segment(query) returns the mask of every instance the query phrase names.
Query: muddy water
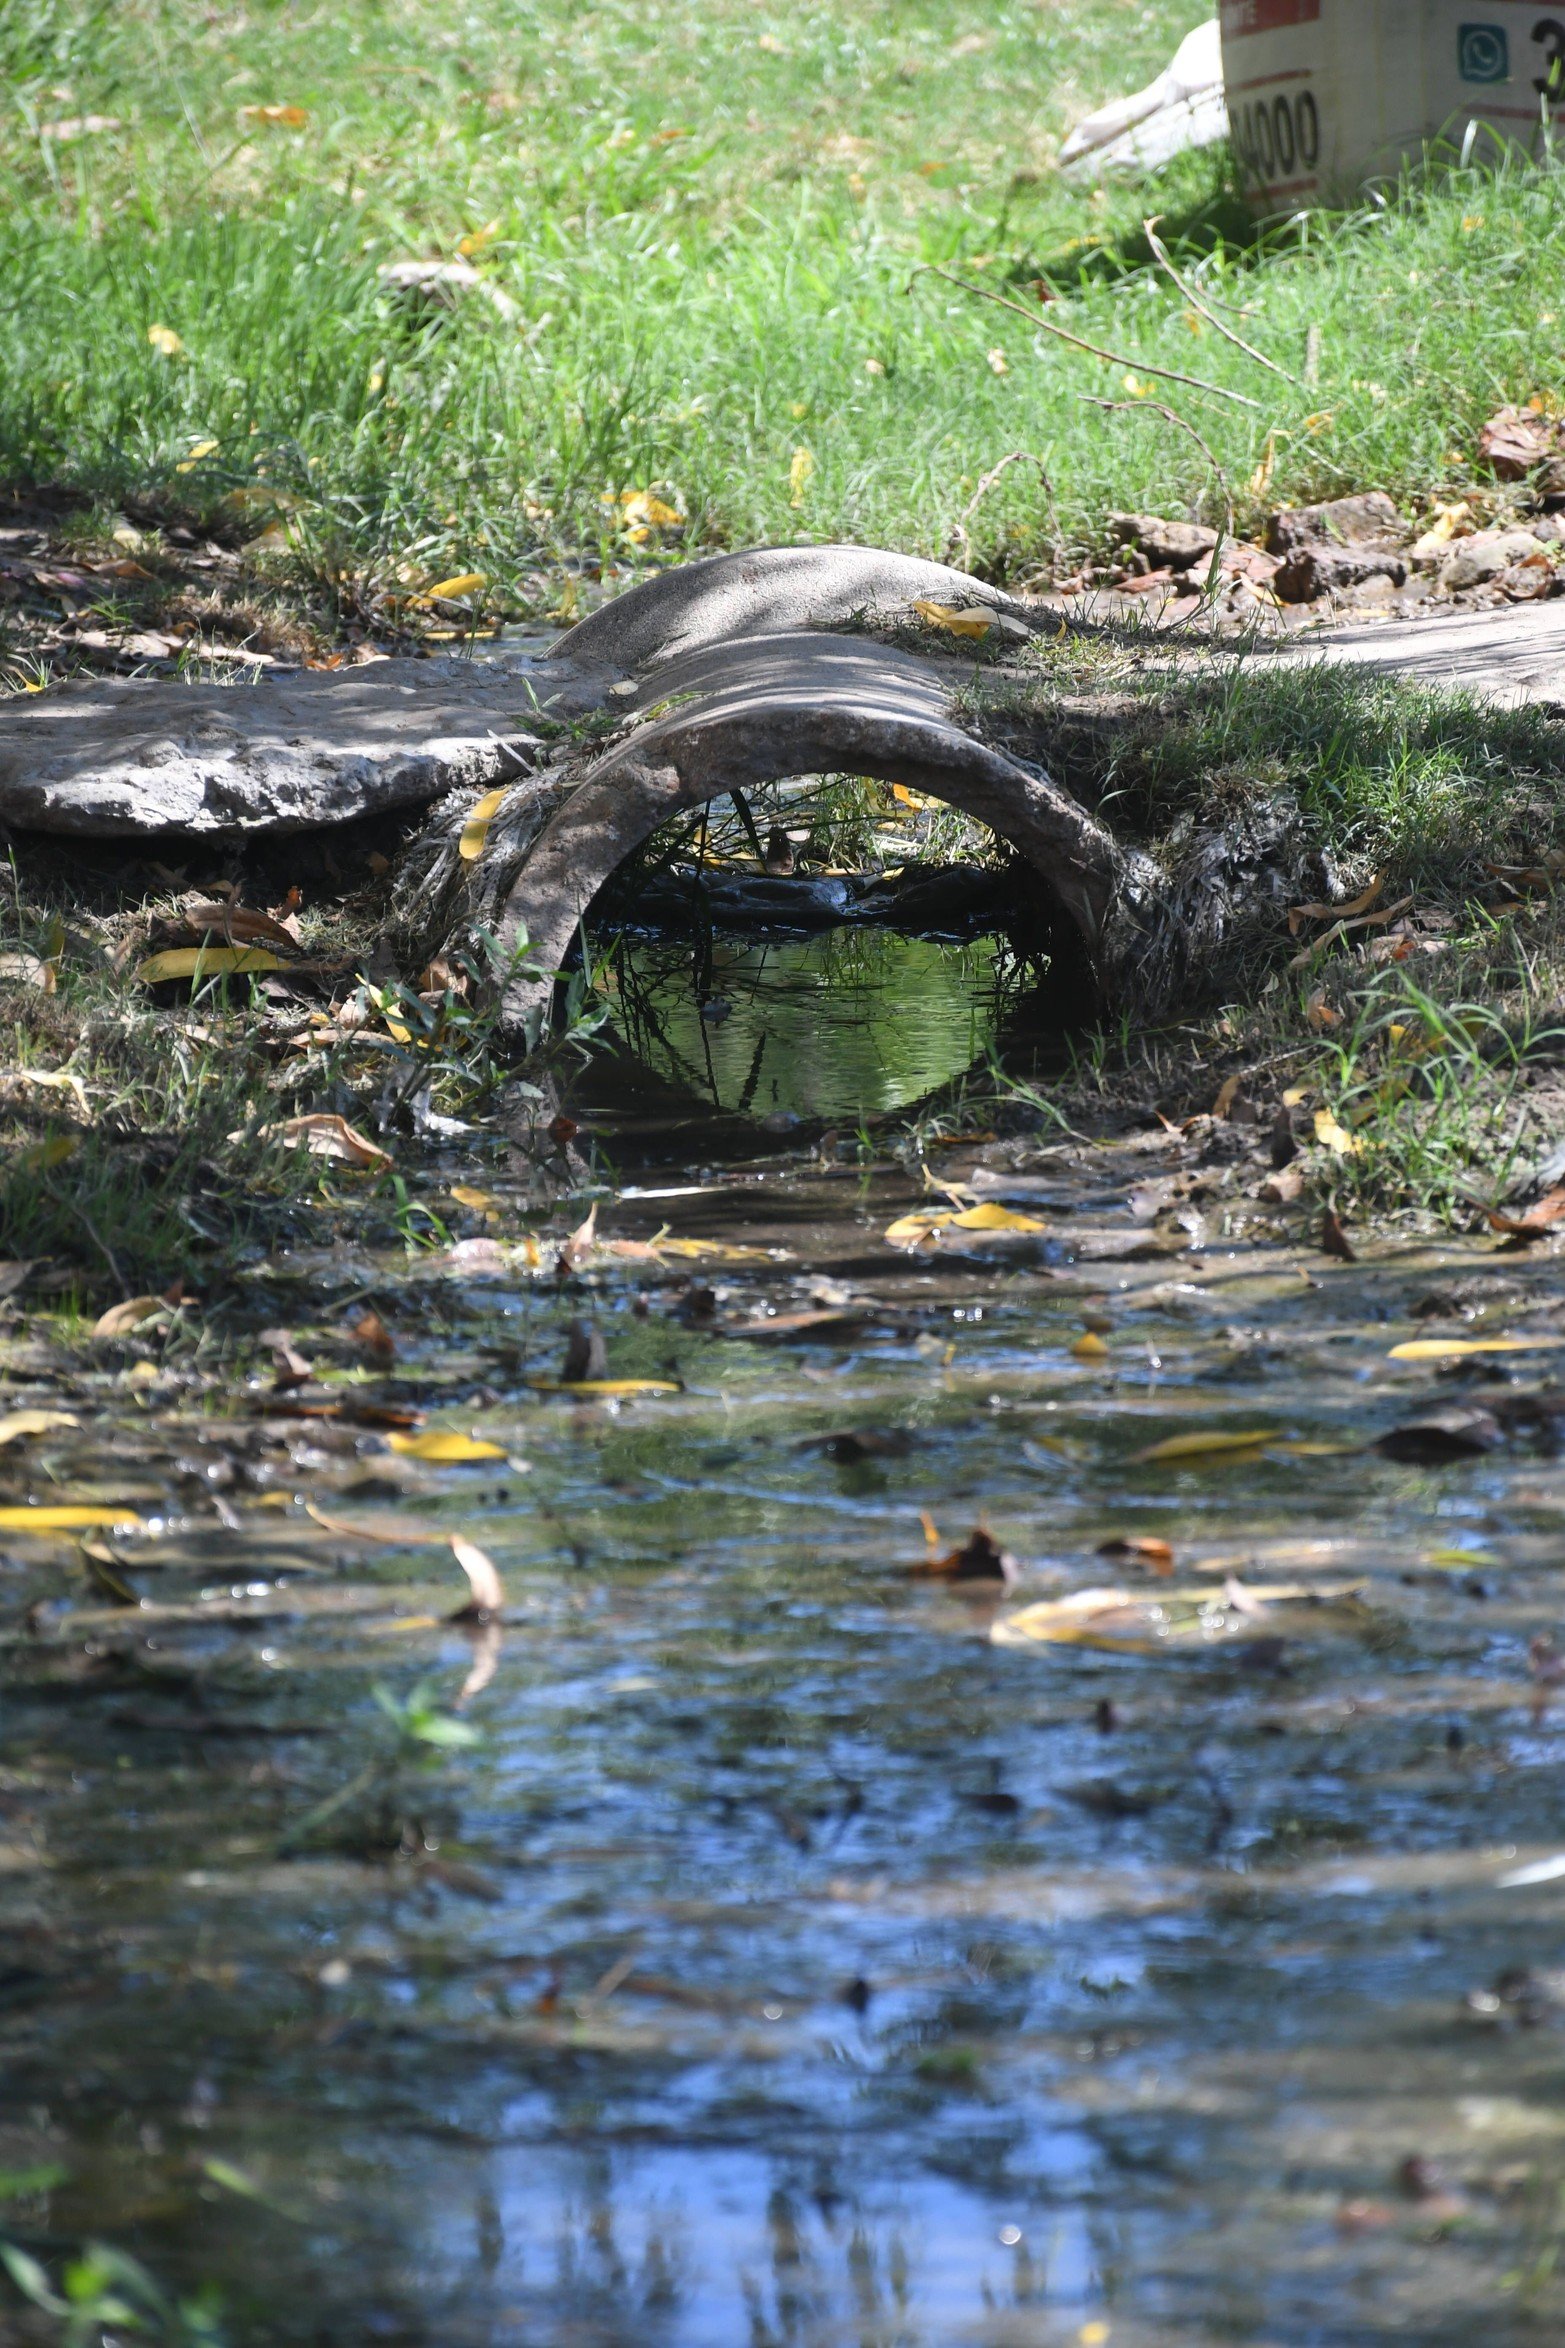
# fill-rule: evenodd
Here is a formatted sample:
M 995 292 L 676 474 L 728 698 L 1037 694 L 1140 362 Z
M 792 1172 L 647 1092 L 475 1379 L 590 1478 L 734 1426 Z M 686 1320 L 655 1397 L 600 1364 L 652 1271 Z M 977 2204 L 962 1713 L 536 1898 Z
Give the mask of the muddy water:
M 4 2229 L 52 2272 L 88 2236 L 127 2248 L 172 2290 L 212 2289 L 231 2342 L 981 2348 L 1554 2344 L 1565 2312 L 1555 2261 L 1565 2217 L 1565 1879 L 1510 1880 L 1565 1850 L 1565 1696 L 1535 1635 L 1559 1629 L 1565 1471 L 1524 1428 L 1478 1458 L 1401 1466 L 1363 1446 L 1428 1409 L 1532 1390 L 1565 1354 L 1558 1260 L 1390 1241 L 1341 1266 L 1213 1198 L 1148 1222 L 1136 1186 L 1222 1151 L 1162 1134 L 1034 1161 L 1033 1233 L 958 1231 L 910 1255 L 882 1235 L 924 1192 L 901 1171 L 772 1158 L 603 1204 L 606 1238 L 691 1237 L 774 1253 L 730 1263 L 596 1254 L 563 1281 L 521 1257 L 281 1261 L 256 1275 L 251 1318 L 291 1327 L 321 1375 L 293 1400 L 416 1405 L 503 1455 L 450 1466 L 399 1456 L 372 1424 L 286 1416 L 266 1373 L 227 1375 L 210 1332 L 86 1354 L 39 1317 L 10 1320 L 5 1407 L 66 1407 L 81 1420 L 0 1451 L 6 1500 L 100 1499 L 143 1518 L 92 1562 L 66 1538 L 5 1533 L 0 1664 L 0 2169 L 59 2176 L 11 2198 Z M 1195 1644 L 997 1645 L 993 1627 L 1032 1602 L 1111 1582 L 1135 1597 L 1214 1593 Z M 678 1392 L 577 1401 L 530 1389 L 584 1314 L 605 1333 L 613 1375 L 675 1382 Z M 1015 1589 L 955 1588 L 913 1570 L 984 1523 L 1020 1567 Z M 500 1626 L 458 1627 L 450 1533 L 482 1543 L 507 1585 Z M 369 1374 L 334 1333 L 367 1292 L 397 1336 L 393 1368 Z M 1387 1358 L 1402 1340 L 1525 1335 L 1538 1349 L 1442 1362 Z M 398 1740 L 376 1692 L 474 1730 L 474 1745 Z M 1170 1437 L 1228 1430 L 1250 1447 L 1183 1460 L 1138 1457 Z M 1115 1536 L 1168 1541 L 1174 1573 L 1096 1552 Z M 1272 1585 L 1356 1593 L 1250 1613 Z M 837 1317 L 746 1337 L 725 1330 L 802 1311 Z

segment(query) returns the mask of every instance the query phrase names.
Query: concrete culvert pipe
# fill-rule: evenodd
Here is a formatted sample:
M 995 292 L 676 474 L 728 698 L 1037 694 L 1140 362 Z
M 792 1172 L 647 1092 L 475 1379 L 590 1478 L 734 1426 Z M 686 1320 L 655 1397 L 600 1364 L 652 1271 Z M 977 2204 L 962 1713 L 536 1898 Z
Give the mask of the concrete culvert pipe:
M 1037 874 L 1045 902 L 1090 969 L 1099 963 L 1122 869 L 1121 856 L 1109 833 L 1053 781 L 974 737 L 955 714 L 951 687 L 932 665 L 894 649 L 839 636 L 796 633 L 718 645 L 663 666 L 639 688 L 636 720 L 623 738 L 583 769 L 529 841 L 510 886 L 498 927 L 502 946 L 530 942 L 532 963 L 546 975 L 561 968 L 587 907 L 620 865 L 670 818 L 737 787 L 746 790 L 796 776 L 844 772 L 905 785 L 970 814 L 1014 846 Z M 552 982 L 545 976 L 513 978 L 504 1001 L 504 1027 L 519 1048 L 539 1033 Z

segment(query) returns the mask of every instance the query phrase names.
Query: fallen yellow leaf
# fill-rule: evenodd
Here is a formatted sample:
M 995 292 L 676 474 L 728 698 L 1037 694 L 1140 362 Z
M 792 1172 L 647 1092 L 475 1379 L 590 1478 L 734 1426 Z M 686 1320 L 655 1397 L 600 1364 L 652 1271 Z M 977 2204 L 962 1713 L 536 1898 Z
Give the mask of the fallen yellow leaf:
M 127 1507 L 72 1505 L 0 1507 L 0 1532 L 29 1532 L 73 1531 L 95 1527 L 139 1526 L 142 1520 L 134 1510 Z
M 912 609 L 930 626 L 963 638 L 980 639 L 986 635 L 994 624 L 994 615 L 982 607 L 956 607 L 920 597 L 914 601 Z
M 274 127 L 301 128 L 308 124 L 309 116 L 307 110 L 295 104 L 274 104 L 248 104 L 239 110 L 242 118 Z
M 465 1184 L 451 1184 L 448 1194 L 459 1204 L 480 1212 L 487 1213 L 495 1208 L 499 1203 L 493 1194 Z
M 1314 1113 L 1313 1123 L 1316 1140 L 1337 1156 L 1348 1156 L 1361 1154 L 1365 1146 L 1363 1139 L 1348 1132 L 1338 1121 L 1331 1109 L 1321 1108 Z
M 624 524 L 662 528 L 679 526 L 685 517 L 650 491 L 626 492 L 619 500 Z
M 81 1136 L 76 1133 L 63 1133 L 50 1136 L 19 1151 L 14 1163 L 16 1171 L 32 1174 L 47 1172 L 72 1156 L 80 1146 Z
M 199 462 L 214 453 L 220 445 L 216 439 L 205 439 L 194 444 L 184 459 L 177 463 L 174 469 L 182 474 L 192 471 Z
M 164 325 L 155 323 L 147 329 L 148 344 L 163 355 L 170 357 L 181 354 L 184 349 L 182 339 L 175 331 Z
M 1083 1360 L 1101 1360 L 1108 1357 L 1110 1349 L 1101 1336 L 1090 1330 L 1085 1332 L 1074 1341 L 1069 1349 L 1073 1357 Z
M 777 1260 L 785 1251 L 698 1238 L 672 1238 L 659 1235 L 651 1244 L 657 1254 L 684 1260 L 721 1259 L 725 1261 L 766 1263 Z M 611 1243 L 610 1252 L 615 1252 Z
M 925 1244 L 944 1229 L 1035 1234 L 1045 1234 L 1050 1227 L 1047 1223 L 992 1202 L 987 1202 L 963 1210 L 947 1209 L 915 1210 L 893 1222 L 882 1235 L 893 1245 L 907 1246 Z
M 532 1391 L 596 1397 L 622 1397 L 657 1394 L 676 1394 L 685 1390 L 673 1381 L 650 1379 L 614 1379 L 571 1381 L 531 1378 L 523 1381 Z
M 20 1438 L 49 1432 L 58 1429 L 79 1427 L 80 1421 L 70 1413 L 30 1407 L 0 1416 L 0 1447 Z
M 803 506 L 805 490 L 816 469 L 816 460 L 812 452 L 806 447 L 801 445 L 794 450 L 789 471 L 790 503 L 796 508 Z
M 431 586 L 414 600 L 422 604 L 440 600 L 460 599 L 488 586 L 488 576 L 474 571 L 445 579 Z
M 1274 1430 L 1212 1431 L 1171 1437 L 1131 1456 L 1135 1463 L 1216 1459 L 1226 1454 L 1258 1449 L 1272 1443 L 1275 1439 Z
M 286 967 L 279 957 L 263 948 L 204 944 L 197 947 L 167 949 L 144 960 L 133 973 L 136 983 L 151 986 L 187 979 L 197 982 L 215 976 L 274 972 Z
M 500 223 L 498 219 L 492 219 L 479 229 L 459 239 L 457 250 L 462 257 L 469 258 L 485 249 L 500 232 Z
M 389 1448 L 401 1455 L 436 1464 L 452 1464 L 505 1459 L 507 1455 L 503 1447 L 490 1442 L 445 1429 L 429 1429 L 414 1433 L 391 1433 L 386 1439 Z
M 483 854 L 492 820 L 507 795 L 505 786 L 488 791 L 475 804 L 470 812 L 459 839 L 459 856 L 466 862 L 476 862 Z
M 1565 1345 L 1565 1337 L 1546 1337 L 1533 1339 L 1496 1337 L 1468 1339 L 1445 1339 L 1433 1338 L 1407 1341 L 1392 1348 L 1387 1358 L 1395 1360 L 1433 1360 L 1461 1358 L 1476 1355 L 1552 1349 Z

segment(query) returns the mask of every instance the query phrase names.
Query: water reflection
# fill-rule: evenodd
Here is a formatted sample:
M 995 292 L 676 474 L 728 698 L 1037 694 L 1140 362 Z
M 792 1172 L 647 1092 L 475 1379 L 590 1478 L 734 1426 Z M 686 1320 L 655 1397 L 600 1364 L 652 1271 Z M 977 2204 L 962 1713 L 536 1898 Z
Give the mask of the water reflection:
M 727 1112 L 762 1118 L 780 1113 L 831 1120 L 890 1110 L 916 1101 L 985 1059 L 1024 983 L 1024 967 L 1005 938 L 988 934 L 961 944 L 845 924 L 810 937 L 765 940 L 716 937 L 706 944 L 624 939 L 614 985 L 617 1030 L 637 1058 L 666 1078 Z

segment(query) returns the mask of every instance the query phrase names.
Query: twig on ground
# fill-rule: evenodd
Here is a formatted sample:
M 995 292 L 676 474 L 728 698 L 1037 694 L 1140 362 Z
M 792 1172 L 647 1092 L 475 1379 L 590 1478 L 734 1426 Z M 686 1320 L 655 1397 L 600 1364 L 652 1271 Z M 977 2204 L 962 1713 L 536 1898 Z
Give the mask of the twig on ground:
M 1143 223 L 1154 258 L 1191 306 L 1229 342 L 1290 385 L 1297 386 L 1297 378 L 1256 348 L 1223 322 L 1191 287 L 1176 268 L 1156 232 L 1156 215 Z
M 85 1210 L 45 1179 L 40 1185 L 47 1195 L 77 1219 L 104 1258 L 123 1298 L 128 1301 L 131 1297 L 132 1291 L 116 1257 Z
M 967 526 L 982 500 L 996 485 L 1009 467 L 1022 461 L 1037 466 L 1058 535 L 1058 521 L 1055 513 L 1053 486 L 1048 472 L 1041 459 L 1026 451 L 1013 451 L 999 461 L 982 476 L 972 497 L 954 522 L 946 543 L 944 558 L 949 563 L 957 552 L 959 540 L 971 553 L 971 535 Z
M 975 287 L 936 264 L 922 264 L 909 277 L 908 291 L 923 274 L 933 274 L 961 290 L 1013 311 L 1031 325 L 1111 365 L 1156 376 L 1258 410 L 1261 403 L 1250 396 L 1156 364 L 1143 358 L 1133 359 L 1094 344 L 1006 297 L 983 287 Z
M 1225 502 L 1227 535 L 1234 536 L 1235 513 L 1232 489 L 1222 466 L 1204 437 L 1192 423 L 1166 404 L 1148 400 L 1112 400 L 1096 395 L 1082 394 L 1083 400 L 1106 410 L 1156 414 L 1184 431 L 1195 441 L 1209 464 L 1221 490 Z

